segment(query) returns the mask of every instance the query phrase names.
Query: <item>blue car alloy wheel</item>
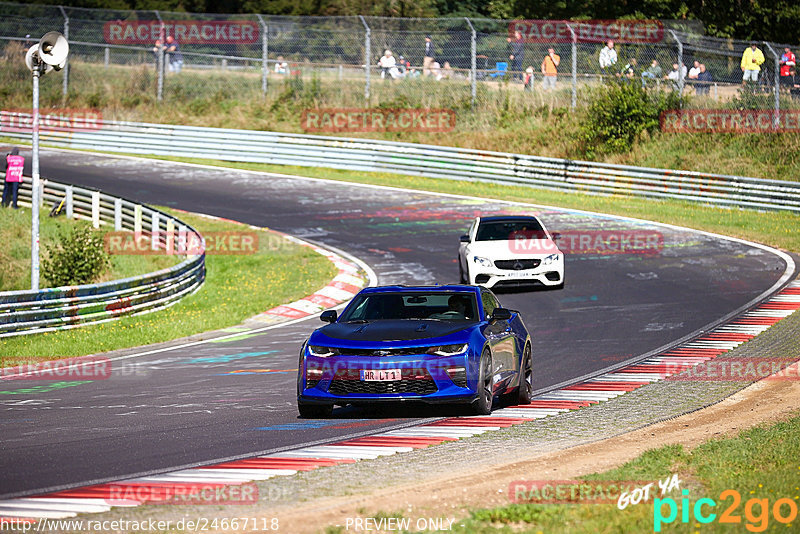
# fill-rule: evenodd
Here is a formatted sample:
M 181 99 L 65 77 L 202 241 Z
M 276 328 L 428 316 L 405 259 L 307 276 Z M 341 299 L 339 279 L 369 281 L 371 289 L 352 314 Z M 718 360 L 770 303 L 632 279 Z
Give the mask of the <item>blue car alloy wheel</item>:
M 301 348 L 297 379 L 298 409 L 302 418 L 320 418 L 330 416 L 335 405 L 372 405 L 413 401 L 428 403 L 453 403 L 465 405 L 475 414 L 490 414 L 494 397 L 502 395 L 514 402 L 529 403 L 532 383 L 532 366 L 529 334 L 518 312 L 502 308 L 497 298 L 490 290 L 477 286 L 454 285 L 450 286 L 391 286 L 367 288 L 358 293 L 339 316 L 331 310 L 322 313 L 321 319 L 328 324 L 314 331 Z

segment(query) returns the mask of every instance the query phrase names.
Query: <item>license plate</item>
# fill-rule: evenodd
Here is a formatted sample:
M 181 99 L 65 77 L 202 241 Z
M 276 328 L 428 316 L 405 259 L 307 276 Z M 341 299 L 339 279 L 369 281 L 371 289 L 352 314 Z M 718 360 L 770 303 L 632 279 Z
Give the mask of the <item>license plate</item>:
M 400 369 L 388 369 L 384 370 L 361 370 L 361 381 L 392 381 L 401 380 L 402 374 Z

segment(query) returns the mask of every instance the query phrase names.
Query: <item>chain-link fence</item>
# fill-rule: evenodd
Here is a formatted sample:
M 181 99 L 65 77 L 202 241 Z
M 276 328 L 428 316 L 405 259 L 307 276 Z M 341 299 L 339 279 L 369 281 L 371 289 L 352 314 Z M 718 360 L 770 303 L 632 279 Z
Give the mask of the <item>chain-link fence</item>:
M 110 89 L 123 106 L 210 98 L 216 101 L 232 99 L 241 101 L 305 88 L 314 104 L 341 107 L 442 107 L 457 109 L 487 107 L 507 98 L 536 98 L 543 104 L 574 107 L 583 101 L 586 90 L 610 77 L 695 95 L 692 105 L 710 107 L 737 97 L 743 81 L 742 56 L 751 43 L 703 36 L 702 26 L 684 21 L 518 21 L 462 18 L 300 17 L 105 10 L 8 3 L 0 3 L 0 45 L 11 70 L 23 69 L 21 55 L 47 31 L 62 31 L 70 42 L 70 59 L 57 88 L 49 87 L 51 102 L 59 95 L 64 105 L 75 95 L 83 95 L 83 101 L 101 108 Z M 756 43 L 763 58 L 751 89 L 777 108 L 791 106 L 791 96 L 800 96 L 800 85 L 795 84 L 793 66 L 780 77 L 786 45 Z M 19 71 L 8 80 L 24 77 Z M 615 40 L 613 50 L 605 42 Z

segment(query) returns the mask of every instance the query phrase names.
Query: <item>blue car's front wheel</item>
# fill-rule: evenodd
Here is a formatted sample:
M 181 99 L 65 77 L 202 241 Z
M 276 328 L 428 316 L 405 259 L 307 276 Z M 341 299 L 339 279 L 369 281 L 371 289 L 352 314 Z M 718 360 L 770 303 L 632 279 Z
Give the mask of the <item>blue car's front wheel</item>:
M 490 415 L 492 410 L 493 392 L 492 363 L 491 351 L 487 348 L 482 353 L 479 365 L 479 375 L 477 387 L 477 399 L 473 401 L 472 408 L 475 414 L 480 415 Z

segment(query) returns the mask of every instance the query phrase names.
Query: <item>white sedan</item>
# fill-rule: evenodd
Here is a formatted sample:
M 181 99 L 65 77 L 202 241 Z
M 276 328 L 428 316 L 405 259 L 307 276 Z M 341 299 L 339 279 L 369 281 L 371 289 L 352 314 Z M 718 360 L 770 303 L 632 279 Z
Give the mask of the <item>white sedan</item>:
M 491 217 L 479 217 L 474 220 L 467 234 L 461 236 L 458 257 L 460 282 L 474 285 L 480 285 L 490 288 L 495 287 L 537 284 L 553 288 L 562 288 L 564 284 L 564 254 L 556 245 L 555 240 L 536 216 L 493 216 Z

